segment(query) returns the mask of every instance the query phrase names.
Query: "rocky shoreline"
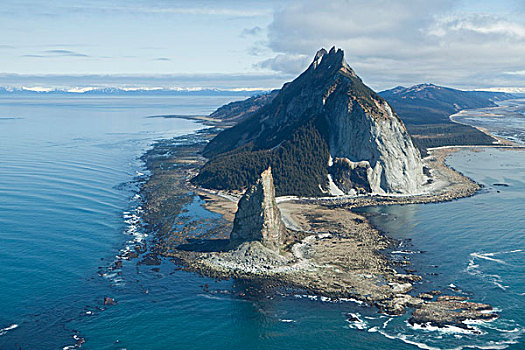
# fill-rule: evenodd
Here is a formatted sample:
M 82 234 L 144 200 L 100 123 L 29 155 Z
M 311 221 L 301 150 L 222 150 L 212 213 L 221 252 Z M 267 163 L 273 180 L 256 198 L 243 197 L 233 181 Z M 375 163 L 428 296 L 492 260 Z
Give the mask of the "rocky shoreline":
M 399 243 L 372 227 L 366 218 L 352 211 L 356 208 L 375 205 L 425 203 L 452 200 L 474 194 L 482 187 L 446 165 L 445 158 L 456 149 L 435 149 L 424 161 L 432 180 L 428 185 L 434 192 L 410 197 L 396 197 L 372 196 L 336 198 L 276 198 L 287 228 L 280 254 L 270 252 L 257 242 L 242 244 L 232 250 L 229 239 L 240 193 L 228 193 L 195 187 L 190 181 L 205 160 L 199 154 L 209 138 L 213 137 L 214 129 L 208 129 L 186 139 L 181 138 L 159 142 L 142 157 L 151 175 L 140 191 L 145 201 L 144 223 L 154 238 L 140 263 L 153 264 L 162 257 L 171 259 L 186 270 L 221 279 L 232 278 L 253 283 L 265 294 L 291 288 L 333 299 L 353 299 L 376 307 L 383 313 L 397 315 L 413 310 L 410 320 L 412 324 L 441 327 L 452 326 L 473 329 L 464 320 L 488 320 L 498 318 L 490 305 L 471 302 L 454 295 L 441 295 L 440 290 L 411 296 L 412 286 L 422 279 L 410 267 L 409 259 L 393 260 L 385 254 Z M 190 206 L 205 207 L 210 215 L 192 216 Z

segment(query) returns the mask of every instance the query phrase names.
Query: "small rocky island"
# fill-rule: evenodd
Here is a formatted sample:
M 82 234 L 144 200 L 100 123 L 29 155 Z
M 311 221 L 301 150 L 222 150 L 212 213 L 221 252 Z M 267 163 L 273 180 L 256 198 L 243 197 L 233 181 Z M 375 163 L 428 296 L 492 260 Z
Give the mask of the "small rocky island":
M 295 80 L 286 84 L 257 110 L 251 101 L 249 115 L 244 115 L 234 108 L 241 121 L 234 126 L 218 132 L 215 128 L 204 132 L 189 146 L 172 141 L 161 142 L 143 157 L 152 174 L 142 189 L 146 202 L 144 219 L 151 231 L 155 233 L 155 245 L 145 259 L 146 264 L 157 255 L 173 258 L 187 269 L 215 278 L 234 278 L 266 286 L 264 290 L 290 288 L 334 299 L 351 299 L 377 307 L 383 314 L 400 315 L 411 309 L 410 323 L 425 326 L 456 326 L 467 328 L 466 320 L 490 320 L 498 317 L 491 306 L 467 301 L 464 296 L 442 295 L 440 290 L 414 294 L 413 288 L 422 278 L 409 268 L 409 260 L 393 261 L 386 253 L 399 243 L 373 228 L 364 216 L 352 212 L 353 208 L 376 205 L 439 202 L 472 195 L 481 187 L 443 163 L 449 150 L 434 150 L 422 159 L 403 123 L 384 99 L 367 87 L 345 61 L 343 51 L 334 49 L 319 51 L 308 69 Z M 188 219 L 184 214 L 184 206 L 192 202 L 196 196 L 203 199 L 205 208 L 220 215 L 220 219 Z

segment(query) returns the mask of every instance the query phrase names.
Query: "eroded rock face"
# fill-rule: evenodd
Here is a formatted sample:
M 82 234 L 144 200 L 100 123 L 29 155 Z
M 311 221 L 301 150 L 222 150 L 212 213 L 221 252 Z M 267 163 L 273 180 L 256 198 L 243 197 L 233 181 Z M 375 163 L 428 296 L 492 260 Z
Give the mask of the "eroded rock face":
M 329 169 L 329 172 L 335 184 L 342 192 L 347 194 L 354 190 L 358 194 L 364 194 L 372 192 L 368 178 L 369 174 L 372 170 L 368 161 L 352 162 L 348 158 L 336 158 L 333 162 Z
M 249 241 L 259 241 L 268 249 L 278 252 L 284 236 L 285 228 L 281 218 L 281 214 L 275 199 L 275 191 L 271 168 L 267 168 L 261 175 L 256 184 L 249 188 L 239 202 L 233 229 L 231 233 L 230 238 L 233 244 L 238 244 Z
M 334 80 L 329 83 L 323 96 L 321 110 L 327 117 L 329 125 L 329 145 L 331 157 L 345 159 L 353 164 L 367 162 L 366 166 L 353 167 L 344 174 L 343 178 L 361 177 L 365 168 L 368 187 L 358 183 L 355 191 L 359 192 L 369 187 L 371 193 L 386 194 L 391 193 L 412 194 L 420 192 L 421 187 L 424 182 L 423 167 L 419 152 L 415 147 L 404 125 L 385 100 L 366 87 L 344 60 L 343 50 L 333 50 L 327 53 L 321 49 L 316 56 L 316 60 L 310 69 L 323 69 L 323 63 L 339 67 Z M 337 184 L 339 178 L 335 177 L 333 181 Z M 342 188 L 343 192 L 348 193 L 348 189 Z

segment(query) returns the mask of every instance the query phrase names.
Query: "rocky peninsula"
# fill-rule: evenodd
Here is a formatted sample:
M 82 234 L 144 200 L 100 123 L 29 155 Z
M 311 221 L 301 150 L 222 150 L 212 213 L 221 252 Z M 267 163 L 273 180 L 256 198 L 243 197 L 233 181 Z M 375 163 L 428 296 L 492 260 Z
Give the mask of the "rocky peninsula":
M 353 300 L 366 303 L 384 313 L 396 315 L 412 310 L 411 323 L 439 327 L 456 326 L 471 329 L 464 321 L 470 319 L 495 319 L 497 315 L 490 305 L 469 302 L 454 295 L 442 295 L 441 290 L 414 294 L 413 287 L 423 278 L 414 273 L 409 256 L 395 261 L 390 258 L 388 252 L 398 247 L 399 243 L 373 228 L 365 217 L 352 211 L 352 209 L 370 205 L 424 203 L 450 200 L 475 194 L 480 186 L 447 166 L 444 161 L 450 149 L 436 150 L 422 161 L 430 170 L 433 192 L 417 196 L 371 196 L 303 198 L 293 197 L 275 197 L 271 169 L 262 173 L 258 182 L 244 194 L 226 191 L 216 191 L 198 187 L 190 182 L 205 161 L 198 153 L 212 133 L 201 133 L 190 145 L 174 141 L 161 142 L 144 156 L 152 175 L 142 188 L 146 198 L 144 218 L 155 239 L 141 263 L 152 264 L 161 256 L 172 259 L 186 270 L 221 279 L 230 278 L 247 281 L 268 295 L 290 289 L 337 300 Z M 185 207 L 193 202 L 198 197 L 206 209 L 221 216 L 212 219 L 189 217 Z
M 475 303 L 456 295 L 441 295 L 442 291 L 413 292 L 414 287 L 422 278 L 411 268 L 409 257 L 393 261 L 387 253 L 400 244 L 372 227 L 366 218 L 351 210 L 361 207 L 379 205 L 423 203 L 446 201 L 473 195 L 482 187 L 445 164 L 446 158 L 455 148 L 431 148 L 423 159 L 412 144 L 403 124 L 383 99 L 364 86 L 342 58 L 342 51 L 318 52 L 309 70 L 297 79 L 314 76 L 320 72 L 333 74 L 332 67 L 336 67 L 335 80 L 327 79 L 328 94 L 311 91 L 311 83 L 287 84 L 288 93 L 272 97 L 276 104 L 264 110 L 266 119 L 251 106 L 250 115 L 241 123 L 224 131 L 213 128 L 207 129 L 187 139 L 161 141 L 143 157 L 151 175 L 142 188 L 145 205 L 144 221 L 155 238 L 142 263 L 154 263 L 159 256 L 170 258 L 188 270 L 212 277 L 244 280 L 259 286 L 263 293 L 272 293 L 284 289 L 298 290 L 332 299 L 350 299 L 377 307 L 380 312 L 396 316 L 411 311 L 410 323 L 425 326 L 457 326 L 471 330 L 466 320 L 489 320 L 499 317 L 490 305 Z M 281 162 L 289 149 L 291 140 L 281 140 L 269 150 L 253 148 L 267 130 L 274 130 L 261 139 L 271 145 L 270 135 L 293 134 L 296 126 L 302 136 L 309 135 L 317 150 L 309 156 L 315 157 L 321 154 L 319 164 L 326 162 L 323 169 L 312 169 L 317 160 L 309 159 L 303 163 L 309 177 L 304 181 L 315 187 L 313 196 L 297 195 L 288 192 L 303 181 L 284 182 Z M 283 112 L 302 105 L 296 100 L 291 108 L 291 92 L 321 101 L 319 105 L 303 106 L 302 115 L 322 115 L 331 118 L 327 123 L 316 120 L 297 126 L 294 121 L 282 124 L 282 118 L 294 118 L 289 114 L 276 118 Z M 231 182 L 235 187 L 250 179 L 250 184 L 243 188 L 212 189 L 195 179 L 208 171 L 207 176 L 234 176 L 240 163 L 248 174 L 239 182 Z M 192 217 L 186 208 L 197 201 L 213 216 Z M 230 137 L 239 124 L 242 131 L 240 140 L 252 140 L 248 147 L 224 136 L 225 131 Z M 263 124 L 254 135 L 243 123 L 249 124 L 258 119 Z M 325 176 L 326 182 L 316 182 L 319 174 Z M 351 134 L 349 142 L 339 128 Z M 145 248 L 138 246 L 136 255 Z M 217 148 L 227 153 L 216 153 Z M 297 142 L 306 141 L 293 138 Z

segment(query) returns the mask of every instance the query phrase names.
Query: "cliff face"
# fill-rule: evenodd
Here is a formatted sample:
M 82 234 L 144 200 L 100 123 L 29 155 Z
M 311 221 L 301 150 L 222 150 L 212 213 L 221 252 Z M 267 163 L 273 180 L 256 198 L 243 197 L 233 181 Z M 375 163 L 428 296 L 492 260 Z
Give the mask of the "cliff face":
M 375 109 L 371 111 L 347 94 L 339 94 L 332 99 L 328 98 L 324 106 L 325 111 L 330 116 L 329 120 L 330 130 L 329 145 L 332 158 L 345 158 L 352 162 L 366 162 L 368 184 L 372 192 L 381 194 L 390 193 L 410 194 L 419 192 L 424 180 L 420 155 L 403 124 L 384 100 L 374 99 Z
M 267 248 L 273 251 L 278 252 L 283 239 L 285 228 L 281 218 L 281 214 L 275 199 L 275 191 L 271 169 L 270 167 L 261 174 L 261 178 L 254 185 L 249 188 L 239 202 L 237 211 L 234 222 L 234 226 L 230 236 L 232 243 L 236 244 L 248 241 L 260 241 Z
M 305 178 L 322 173 L 325 179 L 331 173 L 331 182 L 329 187 L 317 181 L 321 192 L 344 193 L 353 193 L 347 186 L 334 190 L 334 186 L 354 176 L 352 167 L 331 172 L 328 159 L 339 158 L 364 165 L 359 167 L 359 177 L 366 172 L 366 184 L 361 184 L 360 189 L 369 188 L 370 192 L 381 194 L 390 193 L 411 194 L 419 192 L 424 179 L 419 151 L 414 146 L 404 125 L 385 100 L 365 85 L 345 61 L 343 51 L 332 48 L 329 53 L 323 49 L 318 52 L 309 68 L 293 81 L 284 85 L 272 102 L 241 123 L 220 133 L 205 149 L 204 155 L 212 159 L 209 163 L 220 162 L 220 154 L 227 152 L 230 157 L 243 147 L 244 157 L 250 152 L 265 150 L 279 150 L 302 127 L 315 121 L 315 127 L 327 145 L 326 165 L 323 170 L 309 168 L 309 159 L 314 158 L 309 154 L 300 154 L 288 156 L 303 159 L 304 168 L 299 176 Z M 286 167 L 286 159 L 280 159 L 272 154 L 268 163 Z M 276 177 L 277 186 L 282 180 Z M 282 170 L 274 165 L 276 172 Z M 344 179 L 337 178 L 339 173 Z M 320 149 L 317 145 L 311 149 Z M 310 148 L 304 152 L 313 152 Z M 250 147 L 247 153 L 246 145 Z M 237 176 L 232 172 L 231 176 Z

